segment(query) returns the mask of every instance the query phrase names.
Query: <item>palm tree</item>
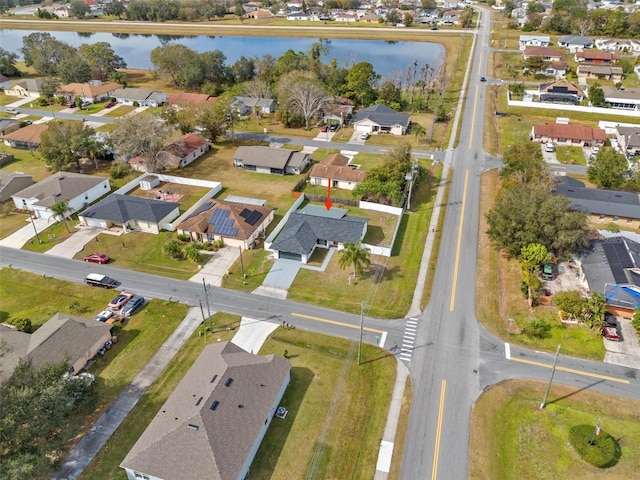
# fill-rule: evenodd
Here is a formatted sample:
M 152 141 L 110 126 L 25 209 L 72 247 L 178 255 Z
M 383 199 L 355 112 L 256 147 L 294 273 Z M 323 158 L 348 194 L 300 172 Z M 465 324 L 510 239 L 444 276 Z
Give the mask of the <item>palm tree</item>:
M 67 222 L 66 215 L 71 210 L 68 204 L 68 201 L 64 200 L 56 203 L 51 206 L 50 209 L 54 214 L 54 218 L 57 220 L 57 216 L 61 216 L 64 223 L 66 229 L 69 234 L 70 232 Z
M 416 143 L 419 143 L 419 137 L 425 135 L 426 131 L 424 127 L 421 125 L 416 123 L 412 125 L 411 130 L 416 139 Z
M 369 266 L 371 262 L 369 256 L 369 250 L 361 246 L 361 242 L 359 239 L 354 245 L 345 241 L 344 248 L 341 252 L 341 255 L 338 261 L 340 268 L 345 269 L 350 266 L 353 266 L 353 274 L 356 278 L 358 274 L 362 274 L 364 267 Z

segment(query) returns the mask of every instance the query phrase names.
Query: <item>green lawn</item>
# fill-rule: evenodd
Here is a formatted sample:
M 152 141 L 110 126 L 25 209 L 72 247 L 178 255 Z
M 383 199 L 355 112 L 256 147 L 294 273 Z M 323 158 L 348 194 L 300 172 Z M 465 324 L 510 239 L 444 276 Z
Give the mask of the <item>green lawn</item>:
M 291 381 L 281 403 L 289 410 L 286 420 L 274 418 L 251 469 L 251 477 L 255 479 L 304 478 L 327 417 L 330 421 L 323 443 L 324 450 L 316 478 L 372 478 L 395 376 L 395 358 L 382 356 L 382 351 L 373 346 L 363 345 L 363 359 L 368 362 L 359 367 L 355 364 L 354 345 L 346 340 L 318 335 L 296 330 L 284 330 L 279 328 L 267 341 L 259 353 L 283 355 L 287 349 L 292 364 Z M 153 385 L 148 390 L 80 478 L 89 479 L 121 478 L 124 474 L 118 466 L 124 457 L 201 352 L 205 341 L 209 343 L 228 340 L 236 333 L 226 329 L 202 339 L 196 332 L 187 342 Z M 238 317 L 217 314 L 214 318 L 216 325 L 237 325 Z M 340 399 L 334 411 L 328 412 L 333 396 Z M 343 383 L 339 381 L 342 370 L 347 372 Z
M 129 105 L 121 105 L 116 108 L 117 107 L 112 107 L 109 112 L 104 115 L 104 116 L 109 117 L 120 117 L 124 116 L 134 110 L 135 110 L 136 107 Z
M 581 147 L 565 146 L 556 146 L 556 156 L 557 160 L 564 164 L 569 164 L 586 165 L 586 160 L 584 156 L 583 151 Z
M 0 152 L 8 153 L 14 155 L 14 161 L 0 167 L 0 171 L 13 172 L 21 172 L 32 175 L 34 182 L 37 182 L 47 177 L 51 174 L 43 160 L 40 157 L 39 153 L 26 150 L 12 148 L 0 143 Z
M 546 408 L 540 411 L 539 407 L 546 387 L 546 382 L 516 380 L 504 382 L 492 387 L 479 398 L 473 408 L 471 424 L 469 479 L 505 479 L 512 478 L 538 480 L 567 478 L 588 480 L 606 478 L 611 480 L 636 478 L 640 465 L 640 432 L 640 401 L 555 384 L 551 389 Z M 616 466 L 599 469 L 582 460 L 569 443 L 569 430 L 576 425 L 590 425 L 595 429 L 596 420 L 600 421 L 601 429 L 614 437 L 620 444 L 622 454 Z
M 33 237 L 31 241 L 27 242 L 23 247 L 24 250 L 39 252 L 44 252 L 48 250 L 72 236 L 77 231 L 72 227 L 78 223 L 78 215 L 73 215 L 66 221 L 70 231 L 68 232 L 63 221 L 57 222 L 51 219 L 47 228 L 39 232 L 38 231 L 41 243 L 39 243 L 36 237 Z
M 5 238 L 24 226 L 28 225 L 29 220 L 28 219 L 29 217 L 25 214 L 3 213 L 0 216 L 0 239 Z M 13 203 L 9 201 L 12 207 Z
M 229 270 L 229 274 L 223 278 L 222 287 L 248 291 L 252 291 L 261 285 L 275 260 L 267 258 L 271 255 L 271 252 L 265 251 L 261 245 L 258 249 L 246 250 L 242 251 L 242 263 L 238 259 Z M 246 278 L 243 278 L 242 271 L 243 265 Z M 277 222 L 280 219 L 276 219 L 272 224 Z

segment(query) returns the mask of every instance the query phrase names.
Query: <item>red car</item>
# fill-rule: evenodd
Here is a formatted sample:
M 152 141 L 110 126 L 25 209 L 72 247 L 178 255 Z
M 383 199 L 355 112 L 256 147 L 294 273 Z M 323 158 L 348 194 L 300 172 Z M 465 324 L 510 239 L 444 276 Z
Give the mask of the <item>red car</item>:
M 616 328 L 608 326 L 607 326 L 603 328 L 602 333 L 603 337 L 607 340 L 614 341 L 622 341 L 621 337 L 618 333 Z
M 111 108 L 116 105 L 116 102 L 111 101 L 109 102 L 104 105 L 104 109 L 105 107 L 106 109 Z
M 95 254 L 91 254 L 84 257 L 84 261 L 93 263 L 104 264 L 108 263 L 110 259 L 110 257 L 105 254 L 97 253 L 93 253 Z

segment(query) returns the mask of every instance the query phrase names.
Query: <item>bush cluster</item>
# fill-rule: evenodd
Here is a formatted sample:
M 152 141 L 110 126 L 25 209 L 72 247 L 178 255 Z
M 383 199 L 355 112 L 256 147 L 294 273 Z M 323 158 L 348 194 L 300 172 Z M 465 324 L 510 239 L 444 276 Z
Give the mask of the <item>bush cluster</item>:
M 569 441 L 583 460 L 598 468 L 608 468 L 616 465 L 621 455 L 621 451 L 620 446 L 617 440 L 609 434 L 600 429 L 600 434 L 594 437 L 595 425 L 578 425 L 571 428 L 569 435 Z M 593 445 L 589 442 L 594 438 Z

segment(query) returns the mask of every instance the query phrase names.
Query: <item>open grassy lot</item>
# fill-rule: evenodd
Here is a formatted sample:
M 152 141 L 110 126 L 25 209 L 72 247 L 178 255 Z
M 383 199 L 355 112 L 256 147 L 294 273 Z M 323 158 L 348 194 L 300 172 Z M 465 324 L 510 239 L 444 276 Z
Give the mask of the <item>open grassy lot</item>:
M 76 231 L 73 227 L 78 221 L 77 215 L 73 215 L 66 220 L 70 230 L 68 232 L 63 221 L 58 222 L 51 218 L 49 222 L 49 226 L 43 230 L 38 232 L 40 240 L 40 243 L 35 236 L 22 247 L 25 250 L 37 252 L 44 252 L 48 250 L 72 236 Z
M 500 180 L 496 169 L 483 174 L 481 185 L 480 221 L 478 237 L 478 257 L 476 297 L 476 309 L 477 317 L 489 331 L 509 342 L 535 349 L 554 352 L 558 344 L 562 344 L 562 354 L 598 360 L 603 360 L 605 351 L 602 337 L 592 331 L 580 326 L 563 324 L 559 321 L 556 307 L 538 306 L 529 311 L 527 302 L 520 290 L 521 280 L 521 270 L 517 261 L 508 259 L 492 247 L 486 234 L 487 226 L 485 215 L 493 204 Z M 540 339 L 519 334 L 518 326 L 535 318 L 545 318 L 553 325 L 548 337 Z M 509 318 L 516 319 L 515 325 L 511 325 Z
M 587 163 L 585 158 L 581 147 L 565 146 L 556 146 L 556 157 L 558 161 L 564 164 L 569 164 L 586 165 Z
M 26 214 L 0 213 L 0 239 L 5 238 L 24 226 L 28 225 L 29 218 Z M 12 202 L 8 201 L 11 203 L 5 207 L 3 204 L 3 208 L 9 208 L 9 209 L 14 206 Z
M 613 480 L 635 478 L 640 467 L 640 406 L 639 401 L 556 384 L 552 387 L 546 408 L 540 411 L 539 406 L 544 394 L 546 382 L 516 380 L 501 383 L 492 387 L 477 400 L 472 412 L 471 426 L 469 479 L 503 479 L 512 478 L 538 480 L 567 478 L 588 480 L 605 478 Z M 615 466 L 599 469 L 582 460 L 569 442 L 569 430 L 575 425 L 594 425 L 599 419 L 601 428 L 618 440 L 622 451 L 619 461 Z
M 242 262 L 238 259 L 230 269 L 227 276 L 223 277 L 222 283 L 222 287 L 248 291 L 252 291 L 261 285 L 274 262 L 270 252 L 263 249 L 262 245 L 257 248 L 250 250 L 243 250 L 241 254 L 242 256 Z M 271 225 L 277 224 L 281 217 L 275 219 Z M 246 278 L 243 278 L 242 271 L 243 265 Z
M 259 354 L 282 354 L 287 350 L 293 367 L 290 384 L 281 403 L 290 411 L 285 420 L 274 418 L 251 469 L 251 478 L 304 478 L 318 440 L 325 449 L 316 478 L 371 478 L 375 465 L 380 438 L 382 434 L 395 374 L 395 360 L 391 357 L 381 357 L 383 352 L 372 346 L 363 345 L 363 360 L 372 360 L 359 367 L 355 365 L 354 346 L 345 340 L 311 334 L 303 331 L 278 329 L 266 342 Z M 230 339 L 236 331 L 224 329 L 203 339 L 196 333 L 177 354 L 158 380 L 154 383 L 80 478 L 91 479 L 120 478 L 123 474 L 118 465 L 201 352 L 205 341 L 210 343 Z M 238 317 L 217 314 L 213 317 L 216 326 L 237 325 Z M 341 399 L 330 413 L 329 408 L 333 397 Z M 326 420 L 328 423 L 327 437 L 320 438 Z M 346 375 L 340 381 L 343 370 Z
M 353 313 L 359 313 L 362 299 L 367 305 L 367 314 L 378 318 L 399 318 L 405 315 L 411 303 L 425 240 L 428 230 L 436 192 L 435 186 L 440 182 L 441 166 L 432 172 L 436 178 L 431 181 L 425 179 L 414 192 L 411 211 L 404 214 L 401 222 L 391 258 L 372 256 L 370 268 L 352 284 L 347 284 L 351 269 L 343 270 L 338 267 L 339 252 L 335 253 L 325 272 L 317 272 L 303 269 L 298 274 L 289 292 L 290 299 L 323 305 Z
M 34 181 L 36 182 L 45 178 L 51 174 L 48 170 L 46 165 L 40 157 L 39 153 L 26 150 L 17 149 L 4 145 L 4 143 L 0 143 L 0 152 L 8 153 L 14 155 L 14 161 L 0 167 L 0 171 L 13 172 L 22 172 L 26 174 L 32 175 Z

